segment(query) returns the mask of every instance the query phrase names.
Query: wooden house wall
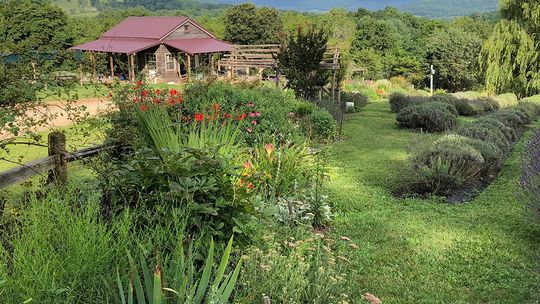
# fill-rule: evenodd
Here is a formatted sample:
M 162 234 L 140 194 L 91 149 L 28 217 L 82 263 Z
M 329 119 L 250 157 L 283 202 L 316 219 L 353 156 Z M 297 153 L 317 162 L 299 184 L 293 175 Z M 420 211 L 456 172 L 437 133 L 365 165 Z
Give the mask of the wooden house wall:
M 192 23 L 188 21 L 185 25 L 189 25 L 189 31 L 185 32 L 184 26 L 182 26 L 165 38 L 164 40 L 187 39 L 204 38 L 210 38 L 212 37 L 200 29 Z

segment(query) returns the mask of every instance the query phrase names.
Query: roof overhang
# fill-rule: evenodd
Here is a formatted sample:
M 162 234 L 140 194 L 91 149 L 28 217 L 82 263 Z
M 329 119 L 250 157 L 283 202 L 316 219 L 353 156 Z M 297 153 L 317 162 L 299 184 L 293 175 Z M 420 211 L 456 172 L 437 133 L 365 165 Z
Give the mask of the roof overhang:
M 162 42 L 166 45 L 175 48 L 184 52 L 191 55 L 207 53 L 217 53 L 230 52 L 233 50 L 233 46 L 229 44 L 213 38 L 198 38 L 196 39 L 186 39 L 166 40 Z
M 160 40 L 154 39 L 136 39 L 114 38 L 100 38 L 100 39 L 69 48 L 72 50 L 103 52 L 114 53 L 133 54 L 138 52 L 161 44 Z

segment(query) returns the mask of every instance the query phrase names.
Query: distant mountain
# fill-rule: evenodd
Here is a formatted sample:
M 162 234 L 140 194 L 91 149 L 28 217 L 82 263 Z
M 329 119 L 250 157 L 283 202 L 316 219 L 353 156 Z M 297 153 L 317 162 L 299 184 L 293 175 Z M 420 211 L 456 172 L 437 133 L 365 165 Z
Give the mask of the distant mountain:
M 499 0 L 335 0 L 331 1 L 325 0 L 299 0 L 295 1 L 285 0 L 252 0 L 251 2 L 257 5 L 264 6 L 270 6 L 282 9 L 303 11 L 320 12 L 326 11 L 338 7 L 345 8 L 351 10 L 356 10 L 361 7 L 373 10 L 383 9 L 388 6 L 392 6 L 404 11 L 412 13 L 416 15 L 437 18 L 444 18 L 468 15 L 478 12 L 492 12 L 497 10 Z M 212 0 L 210 1 L 231 4 L 235 4 L 248 2 L 244 0 Z

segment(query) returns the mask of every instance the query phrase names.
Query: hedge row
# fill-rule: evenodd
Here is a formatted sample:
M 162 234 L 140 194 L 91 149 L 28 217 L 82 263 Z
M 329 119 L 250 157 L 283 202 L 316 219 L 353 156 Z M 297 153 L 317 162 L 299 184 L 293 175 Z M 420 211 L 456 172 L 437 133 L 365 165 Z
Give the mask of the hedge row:
M 446 135 L 411 156 L 409 165 L 400 177 L 397 193 L 401 195 L 439 195 L 448 196 L 463 188 L 473 185 L 477 182 L 497 172 L 505 156 L 510 150 L 517 139 L 517 135 L 530 123 L 537 119 L 540 114 L 540 105 L 525 102 L 521 102 L 516 106 L 510 107 L 484 116 L 473 122 L 463 125 L 453 134 Z

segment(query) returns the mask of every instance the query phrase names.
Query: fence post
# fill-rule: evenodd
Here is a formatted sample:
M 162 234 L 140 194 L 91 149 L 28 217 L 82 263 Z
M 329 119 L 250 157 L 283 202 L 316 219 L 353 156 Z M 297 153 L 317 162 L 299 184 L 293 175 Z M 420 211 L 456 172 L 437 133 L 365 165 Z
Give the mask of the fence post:
M 64 133 L 58 132 L 51 132 L 48 136 L 48 156 L 55 156 L 55 168 L 49 172 L 48 177 L 48 183 L 54 182 L 59 185 L 64 185 L 67 180 L 67 169 L 66 146 L 66 137 Z

